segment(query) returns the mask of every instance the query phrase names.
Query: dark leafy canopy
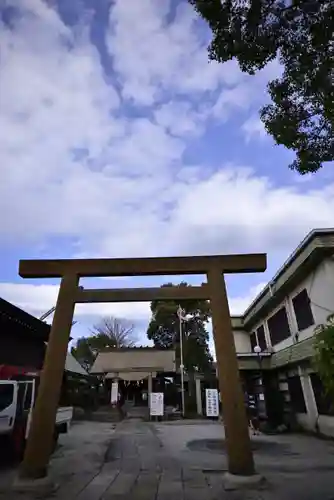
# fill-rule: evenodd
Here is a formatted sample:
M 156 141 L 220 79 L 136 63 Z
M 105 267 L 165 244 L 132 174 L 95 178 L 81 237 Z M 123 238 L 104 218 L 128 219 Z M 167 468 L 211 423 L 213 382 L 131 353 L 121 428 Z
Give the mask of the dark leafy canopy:
M 92 365 L 94 361 L 95 357 L 94 352 L 91 347 L 89 342 L 90 338 L 85 337 L 81 337 L 76 341 L 75 346 L 71 348 L 71 353 L 84 368 L 88 370 Z
M 272 102 L 261 110 L 261 118 L 268 133 L 272 135 L 277 144 L 282 144 L 296 153 L 296 160 L 289 166 L 302 174 L 317 171 L 325 162 L 334 161 L 334 0 L 188 0 L 208 23 L 212 31 L 213 39 L 209 49 L 210 59 L 224 62 L 236 57 L 242 71 L 253 74 L 277 57 L 283 69 L 283 75 L 268 84 L 269 92 Z
M 180 304 L 184 310 L 186 315 L 189 315 L 189 320 L 183 323 L 183 340 L 184 362 L 185 370 L 189 372 L 194 372 L 196 368 L 202 372 L 209 370 L 211 366 L 212 360 L 208 346 L 209 336 L 206 325 L 210 316 L 209 302 L 204 300 L 190 300 L 183 300 Z M 179 359 L 179 343 L 180 339 L 179 330 L 179 319 L 177 313 L 179 301 L 153 301 L 151 304 L 152 317 L 148 327 L 147 335 L 150 340 L 153 340 L 155 346 L 162 348 L 176 347 L 177 356 Z M 178 286 L 185 287 L 190 285 L 183 282 L 178 285 L 166 284 L 162 286 Z
M 93 326 L 92 333 L 89 337 L 83 337 L 78 339 L 75 346 L 71 350 L 71 352 L 82 365 L 87 369 L 91 367 L 94 361 L 97 352 L 102 349 L 116 347 L 131 347 L 135 345 L 136 339 L 134 331 L 134 325 L 125 320 L 121 320 L 113 317 L 105 317 L 97 324 Z

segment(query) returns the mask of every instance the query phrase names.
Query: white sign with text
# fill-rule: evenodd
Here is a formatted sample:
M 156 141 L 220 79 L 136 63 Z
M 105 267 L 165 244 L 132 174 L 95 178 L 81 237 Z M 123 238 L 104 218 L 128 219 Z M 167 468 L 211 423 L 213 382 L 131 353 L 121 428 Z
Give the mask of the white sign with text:
M 116 381 L 117 382 L 113 382 L 111 386 L 111 403 L 113 404 L 117 404 L 118 400 L 118 382 Z
M 206 416 L 209 417 L 218 417 L 219 415 L 219 405 L 218 390 L 216 389 L 206 389 Z
M 150 396 L 150 415 L 153 416 L 163 416 L 164 414 L 164 395 L 163 393 L 159 393 L 155 392 L 157 393 L 151 393 Z

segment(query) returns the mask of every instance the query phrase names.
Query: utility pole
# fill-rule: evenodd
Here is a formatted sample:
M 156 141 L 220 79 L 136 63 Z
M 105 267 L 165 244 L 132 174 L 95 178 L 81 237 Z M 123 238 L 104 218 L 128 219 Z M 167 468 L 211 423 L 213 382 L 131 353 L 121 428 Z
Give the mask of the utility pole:
M 185 314 L 185 310 L 181 308 L 180 304 L 177 309 L 177 313 L 179 320 L 179 325 L 180 347 L 180 359 L 181 381 L 181 391 L 182 411 L 182 415 L 184 418 L 185 414 L 185 405 L 184 384 L 184 370 L 183 349 L 183 339 L 182 322 L 187 320 Z
M 51 308 L 39 318 L 39 320 L 44 321 L 55 311 L 56 307 L 57 306 L 54 306 Z M 73 327 L 77 322 L 78 321 L 73 321 L 72 324 Z
M 54 306 L 51 308 L 39 318 L 41 321 L 45 321 L 46 317 L 47 318 L 55 311 L 56 307 Z

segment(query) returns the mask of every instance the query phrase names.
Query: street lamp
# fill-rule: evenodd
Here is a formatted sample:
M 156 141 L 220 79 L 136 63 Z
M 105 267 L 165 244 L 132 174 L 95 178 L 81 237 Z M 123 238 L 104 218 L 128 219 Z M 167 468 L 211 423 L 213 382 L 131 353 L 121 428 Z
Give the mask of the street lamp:
M 261 357 L 262 350 L 260 346 L 259 345 L 255 345 L 253 350 L 256 355 L 257 355 L 259 364 L 259 371 L 260 377 L 258 382 L 259 384 L 260 393 L 258 395 L 260 401 L 263 400 L 264 400 L 263 388 L 262 371 L 262 355 Z
M 179 324 L 180 346 L 180 359 L 181 381 L 181 391 L 182 411 L 182 415 L 184 418 L 185 412 L 185 407 L 184 386 L 184 370 L 183 349 L 183 339 L 182 326 L 182 322 L 187 321 L 188 321 L 189 317 L 185 314 L 185 310 L 181 308 L 180 304 L 177 309 L 177 313 L 179 320 Z
M 253 349 L 255 354 L 260 357 L 260 355 L 262 351 L 261 347 L 259 345 L 255 345 L 254 349 Z
M 254 352 L 257 356 L 259 364 L 260 374 L 261 376 L 262 366 L 262 359 L 261 355 L 262 351 L 261 347 L 259 345 L 255 345 L 253 349 Z

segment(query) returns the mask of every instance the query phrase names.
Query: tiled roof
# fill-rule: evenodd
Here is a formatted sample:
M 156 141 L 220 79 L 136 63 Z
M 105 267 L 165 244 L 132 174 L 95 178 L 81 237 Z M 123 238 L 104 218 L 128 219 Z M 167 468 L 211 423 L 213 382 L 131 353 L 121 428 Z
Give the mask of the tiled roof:
M 50 331 L 50 325 L 43 322 L 33 316 L 7 301 L 1 298 L 0 299 L 0 321 L 2 320 L 3 323 L 11 323 L 17 327 L 18 327 L 27 334 L 31 334 L 32 336 L 41 338 L 41 340 L 47 341 Z M 0 336 L 3 331 L 0 327 Z
M 67 354 L 65 366 L 65 370 L 69 372 L 78 374 L 83 375 L 88 375 L 88 373 L 80 364 L 73 355 L 69 352 Z
M 130 370 L 140 371 L 144 370 L 149 371 L 156 371 L 175 372 L 175 350 L 171 349 L 159 349 L 152 347 L 147 347 L 145 348 L 121 348 L 111 349 L 108 351 L 98 353 L 97 357 L 91 369 L 90 373 L 104 373 Z
M 23 335 L 31 335 L 31 337 L 37 338 L 47 343 L 50 332 L 50 325 L 42 321 L 9 302 L 1 298 L 0 299 L 0 327 L 2 322 L 5 328 L 0 328 L 0 335 L 6 333 L 6 326 L 9 325 L 13 325 L 13 330 Z M 83 375 L 87 375 L 87 373 L 84 369 L 73 356 L 71 353 L 67 353 L 65 369 L 67 371 Z

